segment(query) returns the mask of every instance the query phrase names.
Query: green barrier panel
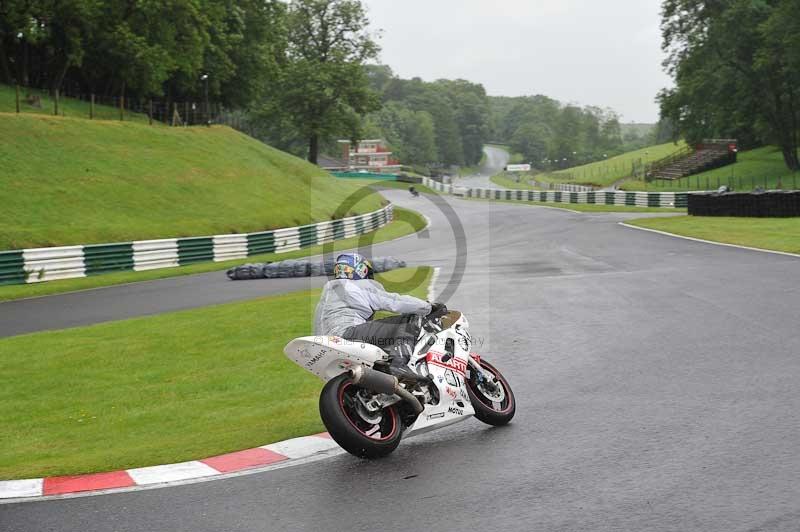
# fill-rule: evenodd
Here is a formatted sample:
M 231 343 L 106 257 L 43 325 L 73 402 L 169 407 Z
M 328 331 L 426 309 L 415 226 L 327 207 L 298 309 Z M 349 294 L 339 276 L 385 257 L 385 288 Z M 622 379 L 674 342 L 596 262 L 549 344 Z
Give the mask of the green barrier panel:
M 614 205 L 615 203 L 615 193 L 613 192 L 605 192 L 605 204 L 610 205 Z
M 648 207 L 660 207 L 661 205 L 661 194 L 659 193 L 650 193 L 647 197 L 647 201 Z
M 257 254 L 268 253 L 274 253 L 276 248 L 274 234 L 271 230 L 266 232 L 252 233 L 247 235 L 247 249 L 248 256 Z
M 299 227 L 298 232 L 300 247 L 303 248 L 315 245 L 318 243 L 317 231 L 316 224 L 312 224 Z
M 557 202 L 561 202 L 562 200 L 562 192 L 558 191 L 554 193 L 554 201 Z
M 363 234 L 365 231 L 363 216 L 358 216 L 355 220 L 356 233 L 359 234 Z
M 675 208 L 688 208 L 688 193 L 675 193 Z
M 177 239 L 178 251 L 178 264 L 183 265 L 205 261 L 210 261 L 214 259 L 213 246 L 213 237 L 199 237 L 195 238 Z
M 117 271 L 132 270 L 134 266 L 133 253 L 133 243 L 126 243 L 91 245 L 84 246 L 84 257 L 85 271 L 86 275 L 97 275 Z
M 24 269 L 24 264 L 23 251 L 11 251 L 7 252 L 0 252 L 0 285 L 5 284 L 20 284 L 26 281 L 27 275 Z
M 635 206 L 636 204 L 636 193 L 634 192 L 626 192 L 625 197 L 625 205 L 628 206 Z
M 572 203 L 578 203 L 578 193 L 576 192 L 570 192 L 569 198 L 569 202 Z
M 532 191 L 528 191 L 527 196 L 527 200 L 529 201 L 533 201 L 534 196 L 534 192 Z
M 595 198 L 596 193 L 594 192 L 587 192 L 587 204 L 595 204 L 596 199 Z
M 343 220 L 336 220 L 332 222 L 333 236 L 334 239 L 337 240 L 345 238 L 345 229 Z

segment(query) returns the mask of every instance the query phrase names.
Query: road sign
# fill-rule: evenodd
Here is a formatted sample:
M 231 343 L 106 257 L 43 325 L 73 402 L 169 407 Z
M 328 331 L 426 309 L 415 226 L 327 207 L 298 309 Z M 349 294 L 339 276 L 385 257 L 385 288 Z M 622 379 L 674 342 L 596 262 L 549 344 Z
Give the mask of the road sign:
M 525 172 L 531 170 L 531 164 L 511 164 L 506 166 L 506 171 L 511 172 Z

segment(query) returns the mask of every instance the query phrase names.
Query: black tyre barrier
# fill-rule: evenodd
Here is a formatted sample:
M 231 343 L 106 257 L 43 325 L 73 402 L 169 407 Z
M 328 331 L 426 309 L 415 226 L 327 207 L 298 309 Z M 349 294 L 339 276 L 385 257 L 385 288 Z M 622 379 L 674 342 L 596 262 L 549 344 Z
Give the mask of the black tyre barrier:
M 723 193 L 692 193 L 688 195 L 688 214 L 698 216 L 765 217 L 793 217 L 800 216 L 800 191 L 768 191 L 764 192 L 742 193 L 733 192 Z
M 281 278 L 332 275 L 334 263 L 333 259 L 323 260 L 292 259 L 276 262 L 244 264 L 227 270 L 227 276 L 232 280 L 240 280 L 270 278 Z M 390 256 L 388 257 L 376 257 L 371 261 L 375 272 L 379 273 L 407 266 L 406 262 Z

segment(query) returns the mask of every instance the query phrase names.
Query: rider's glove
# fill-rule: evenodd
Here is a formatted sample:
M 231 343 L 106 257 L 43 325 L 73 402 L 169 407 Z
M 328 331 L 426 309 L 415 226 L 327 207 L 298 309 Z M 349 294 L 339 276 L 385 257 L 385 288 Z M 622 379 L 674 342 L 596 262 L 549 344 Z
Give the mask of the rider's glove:
M 444 303 L 436 302 L 431 304 L 431 312 L 426 316 L 430 319 L 437 319 L 442 317 L 448 313 L 448 309 Z

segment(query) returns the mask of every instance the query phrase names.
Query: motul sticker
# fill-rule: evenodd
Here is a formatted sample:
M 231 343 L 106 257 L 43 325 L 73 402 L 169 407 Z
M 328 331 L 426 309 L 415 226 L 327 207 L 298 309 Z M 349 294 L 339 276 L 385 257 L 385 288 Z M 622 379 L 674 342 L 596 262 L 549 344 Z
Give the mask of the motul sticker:
M 425 359 L 428 363 L 451 369 L 460 374 L 465 375 L 467 367 L 466 361 L 453 357 L 452 357 L 446 362 L 442 361 L 445 354 L 433 351 L 429 351 Z

